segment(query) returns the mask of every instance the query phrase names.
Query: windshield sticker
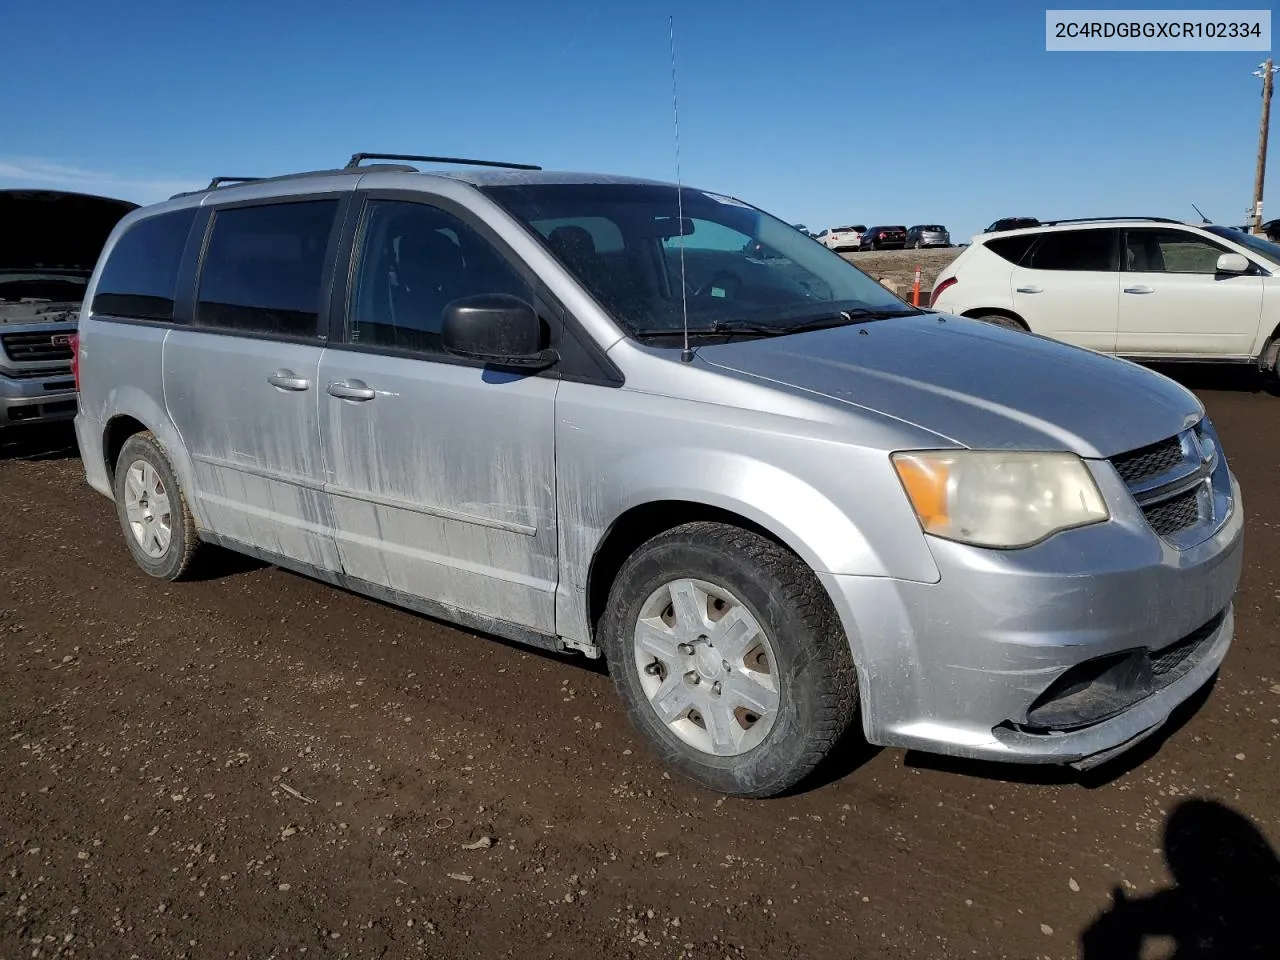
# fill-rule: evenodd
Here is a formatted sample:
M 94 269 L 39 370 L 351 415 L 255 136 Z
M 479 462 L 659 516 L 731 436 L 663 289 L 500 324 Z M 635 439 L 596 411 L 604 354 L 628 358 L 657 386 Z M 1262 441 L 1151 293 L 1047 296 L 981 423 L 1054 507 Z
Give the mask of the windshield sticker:
M 703 193 L 706 197 L 722 204 L 751 209 L 749 205 L 733 198 L 709 193 Z

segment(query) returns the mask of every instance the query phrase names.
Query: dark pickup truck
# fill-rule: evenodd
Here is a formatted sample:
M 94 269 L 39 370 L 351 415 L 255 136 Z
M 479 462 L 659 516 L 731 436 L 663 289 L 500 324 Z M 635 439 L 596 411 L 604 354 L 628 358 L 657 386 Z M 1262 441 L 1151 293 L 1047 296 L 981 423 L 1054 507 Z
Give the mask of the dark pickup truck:
M 77 406 L 75 385 L 71 365 L 73 340 L 84 290 L 106 239 L 118 221 L 138 205 L 131 202 L 71 192 L 46 190 L 0 190 L 0 431 L 13 425 L 46 423 L 74 418 Z

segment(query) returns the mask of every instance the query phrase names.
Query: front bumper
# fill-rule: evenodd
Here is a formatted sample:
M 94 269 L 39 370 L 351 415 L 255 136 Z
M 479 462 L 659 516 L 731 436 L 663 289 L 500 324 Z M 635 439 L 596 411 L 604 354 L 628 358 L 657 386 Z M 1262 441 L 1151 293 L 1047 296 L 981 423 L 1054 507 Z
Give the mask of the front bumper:
M 77 414 L 77 397 L 72 376 L 69 372 L 56 371 L 46 376 L 11 377 L 0 371 L 0 426 L 20 424 L 39 424 L 70 420 Z
M 1240 577 L 1243 543 L 1243 514 L 1238 483 L 1230 476 L 1232 512 L 1211 538 L 1180 551 L 1138 524 L 1114 521 L 1063 533 L 1033 548 L 1005 552 L 980 550 L 930 539 L 942 576 L 938 583 L 820 574 L 849 635 L 862 687 L 864 726 L 870 742 L 971 758 L 1085 766 L 1107 759 L 1157 730 L 1175 709 L 1213 677 L 1229 648 L 1235 627 L 1232 600 Z

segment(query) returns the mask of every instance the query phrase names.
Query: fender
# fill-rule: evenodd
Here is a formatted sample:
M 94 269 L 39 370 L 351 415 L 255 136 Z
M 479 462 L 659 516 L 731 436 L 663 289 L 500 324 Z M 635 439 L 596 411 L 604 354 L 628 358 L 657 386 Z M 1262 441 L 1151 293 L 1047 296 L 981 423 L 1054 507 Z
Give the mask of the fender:
M 860 493 L 851 491 L 851 497 L 862 501 L 878 524 L 903 524 L 903 537 L 878 536 L 878 542 L 894 544 L 898 554 L 889 557 L 876 550 L 848 511 L 798 475 L 739 453 L 677 447 L 657 458 L 640 451 L 611 464 L 607 477 L 578 475 L 571 469 L 559 485 L 561 572 L 557 601 L 557 632 L 564 637 L 585 640 L 590 637 L 588 583 L 591 565 L 608 532 L 627 511 L 653 502 L 676 501 L 716 508 L 741 517 L 769 532 L 819 574 L 832 573 L 878 577 L 901 577 L 934 583 L 941 577 L 905 498 L 896 490 L 899 510 L 885 502 L 883 484 L 870 479 L 884 476 L 884 470 L 866 471 L 866 486 Z

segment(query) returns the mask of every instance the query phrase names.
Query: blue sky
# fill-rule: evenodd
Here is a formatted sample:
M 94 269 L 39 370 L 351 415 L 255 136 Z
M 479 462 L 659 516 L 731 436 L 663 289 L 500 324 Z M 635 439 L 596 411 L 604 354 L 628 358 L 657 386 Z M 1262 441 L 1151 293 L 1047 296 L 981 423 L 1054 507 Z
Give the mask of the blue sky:
M 962 240 L 998 216 L 1193 215 L 1192 201 L 1214 220 L 1240 224 L 1252 196 L 1261 82 L 1250 75 L 1266 53 L 1048 53 L 1044 49 L 1045 4 L 975 0 L 673 2 L 577 0 L 541 4 L 478 0 L 466 3 L 227 0 L 214 6 L 120 0 L 110 5 L 73 0 L 56 4 L 14 4 L 5 15 L 5 134 L 0 140 L 0 186 L 55 186 L 152 201 L 220 175 L 264 175 L 340 165 L 358 149 L 477 156 L 674 179 L 667 14 L 676 13 L 682 167 L 685 182 L 738 196 L 814 229 L 837 224 L 943 222 Z M 1280 215 L 1280 181 L 1275 180 L 1271 151 L 1269 217 Z M 1152 6 L 1092 1 L 1093 8 Z

